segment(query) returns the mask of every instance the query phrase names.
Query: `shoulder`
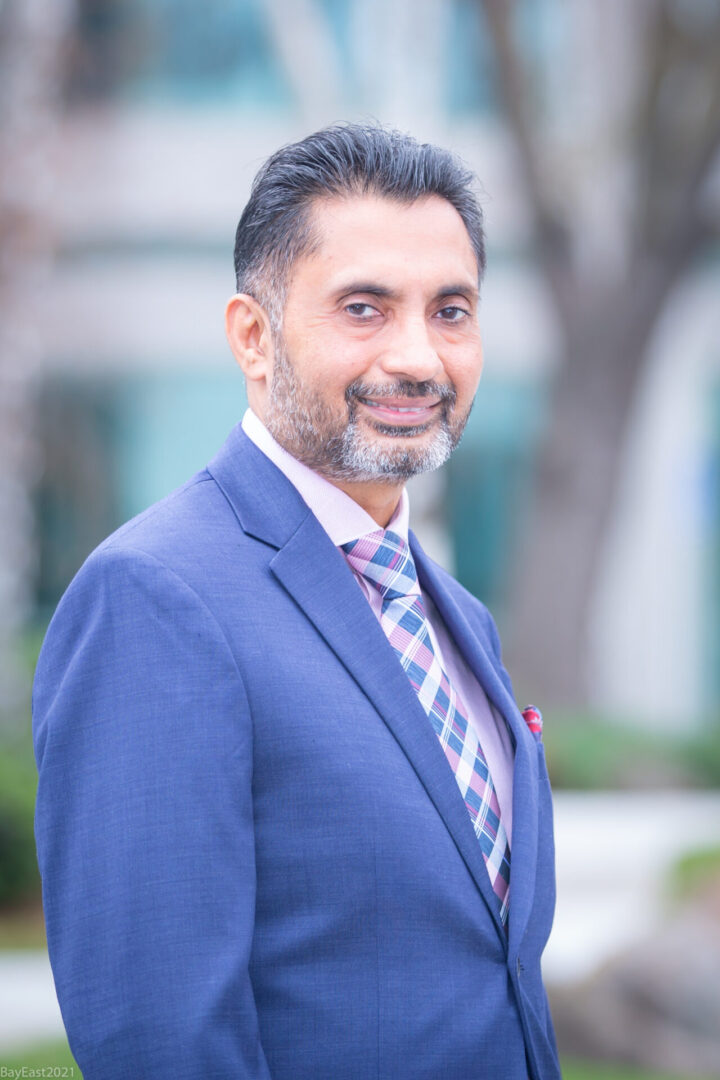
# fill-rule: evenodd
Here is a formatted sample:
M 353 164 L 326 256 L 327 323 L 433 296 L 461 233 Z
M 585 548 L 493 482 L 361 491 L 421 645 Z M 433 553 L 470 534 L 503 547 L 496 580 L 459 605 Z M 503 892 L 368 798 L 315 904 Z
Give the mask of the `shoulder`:
M 39 657 L 34 683 L 34 708 L 37 730 L 61 693 L 76 704 L 90 695 L 97 700 L 105 687 L 107 714 L 113 713 L 115 703 L 134 691 L 150 698 L 149 685 L 157 689 L 172 677 L 176 683 L 203 664 L 206 671 L 222 671 L 225 680 L 235 676 L 235 662 L 228 641 L 227 625 L 212 589 L 203 581 L 219 576 L 197 571 L 213 541 L 224 531 L 215 519 L 233 512 L 222 508 L 224 502 L 211 479 L 200 475 L 116 531 L 88 556 L 67 589 L 49 625 Z M 236 545 L 244 536 L 236 521 L 232 532 Z
M 205 469 L 167 496 L 124 524 L 104 540 L 87 558 L 76 574 L 60 606 L 70 597 L 94 591 L 105 580 L 112 581 L 114 587 L 129 585 L 134 581 L 152 581 L 166 589 L 178 589 L 184 586 L 201 594 L 224 563 L 243 564 L 243 550 L 254 543 L 244 532 L 232 507 L 211 474 Z
M 109 650 L 114 640 L 144 639 L 155 644 L 173 627 L 190 626 L 194 633 L 226 635 L 228 582 L 232 578 L 233 609 L 248 599 L 248 581 L 257 581 L 257 560 L 267 559 L 263 546 L 245 535 L 231 506 L 209 473 L 204 471 L 124 525 L 102 542 L 87 558 L 67 588 L 50 623 L 42 654 L 44 662 L 52 652 L 65 658 L 88 637 L 101 638 Z M 233 566 L 232 576 L 225 568 Z
M 221 535 L 237 528 L 237 518 L 211 474 L 206 470 L 202 470 L 176 490 L 124 524 L 113 533 L 92 553 L 91 558 L 110 558 L 125 551 L 142 552 L 169 566 L 180 565 L 211 543 L 216 543 Z

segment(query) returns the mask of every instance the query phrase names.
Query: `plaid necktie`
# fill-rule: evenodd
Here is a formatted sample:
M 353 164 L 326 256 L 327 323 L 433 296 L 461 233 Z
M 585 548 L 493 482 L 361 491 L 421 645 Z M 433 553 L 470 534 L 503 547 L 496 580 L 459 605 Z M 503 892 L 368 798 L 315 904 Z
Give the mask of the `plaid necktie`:
M 489 768 L 473 728 L 468 723 L 466 709 L 435 654 L 413 559 L 407 543 L 395 532 L 379 530 L 342 546 L 350 565 L 383 595 L 381 624 L 430 720 L 452 769 L 470 815 L 488 871 L 492 887 L 500 902 L 500 916 L 504 926 L 507 920 L 509 897 L 510 850 Z

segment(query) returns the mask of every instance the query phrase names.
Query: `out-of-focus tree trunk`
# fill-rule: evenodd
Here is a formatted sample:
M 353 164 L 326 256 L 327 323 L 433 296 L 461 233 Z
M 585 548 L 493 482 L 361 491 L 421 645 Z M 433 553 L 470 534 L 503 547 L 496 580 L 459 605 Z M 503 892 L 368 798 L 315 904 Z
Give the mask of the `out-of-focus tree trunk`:
M 39 362 L 34 323 L 43 317 L 42 294 L 52 250 L 53 146 L 61 103 L 61 77 L 65 46 L 73 15 L 72 0 L 5 0 L 0 6 L 0 265 L 0 720 L 6 726 L 27 697 L 27 677 L 18 661 L 18 637 L 29 612 L 34 543 L 30 492 L 39 464 L 33 432 L 33 391 Z
M 703 193 L 720 145 L 720 6 L 708 5 L 703 22 L 689 20 L 671 0 L 645 0 L 639 5 L 597 4 L 592 9 L 598 36 L 593 48 L 603 54 L 603 37 L 623 42 L 624 55 L 597 66 L 594 92 L 600 105 L 576 112 L 577 130 L 558 136 L 550 119 L 537 109 L 538 73 L 518 43 L 515 21 L 519 12 L 513 0 L 482 0 L 481 4 L 494 47 L 498 86 L 533 214 L 539 262 L 555 307 L 564 347 L 552 389 L 549 422 L 536 464 L 535 504 L 525 517 L 524 544 L 515 580 L 509 631 L 510 659 L 520 687 L 553 704 L 576 705 L 587 701 L 588 627 L 603 556 L 616 505 L 628 431 L 647 360 L 650 337 L 670 292 L 716 229 L 704 206 Z M 569 35 L 568 48 L 582 46 Z M 609 82 L 622 83 L 622 94 Z
M 327 17 L 317 0 L 267 0 L 264 9 L 265 20 L 303 122 L 311 128 L 319 122 L 327 122 L 328 110 L 331 115 L 341 106 L 343 83 L 339 58 Z

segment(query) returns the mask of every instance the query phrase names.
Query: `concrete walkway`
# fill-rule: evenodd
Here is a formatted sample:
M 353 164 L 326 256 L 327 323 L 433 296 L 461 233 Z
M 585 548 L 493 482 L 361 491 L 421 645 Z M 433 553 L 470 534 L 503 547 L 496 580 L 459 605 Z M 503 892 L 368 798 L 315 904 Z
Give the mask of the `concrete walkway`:
M 0 1048 L 4 1049 L 16 1046 L 23 1047 L 36 1043 L 55 1040 L 64 1036 L 64 1029 L 56 996 L 49 961 L 46 952 L 4 951 L 0 954 Z
M 665 887 L 668 873 L 679 856 L 699 848 L 720 846 L 720 792 L 666 792 L 598 793 L 593 794 L 560 792 L 555 795 L 557 902 L 554 928 L 544 956 L 543 968 L 547 982 L 572 982 L 585 976 L 623 948 L 653 932 L 662 922 L 667 902 Z
M 671 865 L 683 852 L 720 843 L 720 793 L 602 793 L 592 794 L 561 792 L 555 795 L 558 898 L 554 930 L 545 955 L 544 969 L 547 982 L 572 982 L 583 977 L 615 953 L 654 929 L 663 918 L 663 883 Z M 43 953 L 13 952 L 0 952 L 0 1049 L 63 1037 L 63 1028 L 47 956 Z

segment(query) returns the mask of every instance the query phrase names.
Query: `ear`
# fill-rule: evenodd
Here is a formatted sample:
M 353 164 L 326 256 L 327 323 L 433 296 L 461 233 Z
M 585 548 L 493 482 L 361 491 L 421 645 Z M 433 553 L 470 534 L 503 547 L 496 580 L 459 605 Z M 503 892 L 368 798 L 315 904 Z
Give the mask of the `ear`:
M 226 332 L 228 341 L 237 362 L 248 380 L 258 382 L 270 378 L 274 355 L 273 339 L 268 316 L 264 308 L 249 294 L 235 294 L 228 302 L 226 309 Z

